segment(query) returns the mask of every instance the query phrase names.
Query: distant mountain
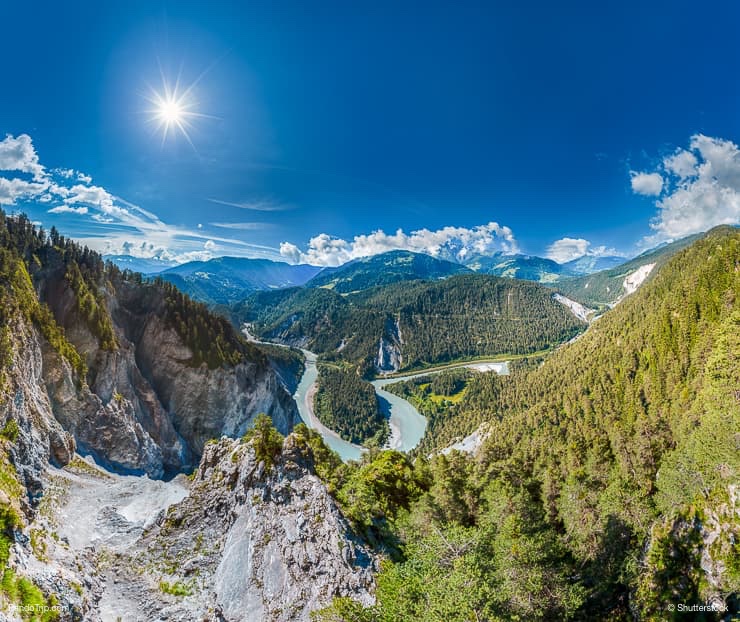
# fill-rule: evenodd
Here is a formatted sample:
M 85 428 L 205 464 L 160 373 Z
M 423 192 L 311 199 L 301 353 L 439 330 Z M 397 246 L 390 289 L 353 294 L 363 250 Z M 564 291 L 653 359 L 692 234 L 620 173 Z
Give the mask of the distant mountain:
M 564 265 L 559 264 L 552 260 L 535 256 L 498 253 L 490 256 L 477 255 L 465 260 L 464 265 L 477 272 L 503 277 L 530 280 L 543 283 L 551 283 L 567 277 L 573 276 L 577 273 L 570 270 Z
M 558 282 L 556 288 L 567 296 L 593 308 L 602 308 L 614 304 L 627 294 L 635 290 L 639 285 L 677 252 L 689 246 L 706 234 L 702 233 L 690 236 L 648 251 L 629 261 L 610 269 Z
M 242 299 L 250 292 L 302 285 L 318 273 L 320 268 L 308 265 L 295 265 L 263 259 L 257 259 L 226 257 L 220 257 L 205 261 L 197 261 L 185 263 L 168 269 L 160 273 L 160 277 L 177 286 L 180 290 L 201 301 L 213 304 L 226 304 Z
M 619 256 L 595 256 L 585 255 L 571 261 L 561 264 L 568 272 L 580 275 L 584 275 L 614 268 L 627 262 L 627 258 Z
M 165 260 L 154 257 L 150 258 L 140 258 L 129 255 L 104 255 L 103 259 L 113 263 L 123 270 L 127 269 L 135 272 L 139 272 L 146 275 L 151 274 L 156 274 L 174 266 L 177 265 L 175 261 L 169 260 Z
M 332 289 L 339 293 L 347 293 L 364 290 L 372 287 L 417 279 L 432 280 L 472 272 L 468 268 L 456 263 L 435 258 L 429 255 L 398 250 L 351 261 L 337 268 L 326 268 L 305 284 L 309 287 L 319 287 Z

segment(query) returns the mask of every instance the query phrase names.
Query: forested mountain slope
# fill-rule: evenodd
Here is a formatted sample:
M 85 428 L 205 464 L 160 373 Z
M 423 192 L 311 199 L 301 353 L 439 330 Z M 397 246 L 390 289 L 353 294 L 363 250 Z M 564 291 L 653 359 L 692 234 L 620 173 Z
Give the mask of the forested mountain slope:
M 551 290 L 534 283 L 481 275 L 458 275 L 443 280 L 402 282 L 345 296 L 326 289 L 295 289 L 257 293 L 233 308 L 236 319 L 252 323 L 254 332 L 263 338 L 301 346 L 322 354 L 325 359 L 345 361 L 358 366 L 364 375 L 380 372 L 401 370 L 473 356 L 505 354 L 524 354 L 547 349 L 572 337 L 586 326 L 553 298 Z
M 644 280 L 650 277 L 655 270 L 667 262 L 678 252 L 702 237 L 702 233 L 678 240 L 642 254 L 629 261 L 621 263 L 615 267 L 575 278 L 563 279 L 553 286 L 570 298 L 579 301 L 592 308 L 598 308 L 602 309 L 614 304 L 641 285 Z
M 326 268 L 305 284 L 309 287 L 324 287 L 333 289 L 339 293 L 348 293 L 397 282 L 422 279 L 432 280 L 470 272 L 468 268 L 456 263 L 436 258 L 426 254 L 398 250 L 353 260 L 335 268 Z
M 401 541 L 399 561 L 385 566 L 378 583 L 378 604 L 370 610 L 340 599 L 322 618 L 382 621 L 425 620 L 445 621 L 534 619 L 631 620 L 684 619 L 676 606 L 711 605 L 716 608 L 692 619 L 730 619 L 738 612 L 740 517 L 740 447 L 740 232 L 727 226 L 713 230 L 668 261 L 646 285 L 592 325 L 582 337 L 554 353 L 543 364 L 502 379 L 490 374 L 479 377 L 476 397 L 445 423 L 455 430 L 461 417 L 488 422 L 488 439 L 474 459 L 455 452 L 416 463 L 413 476 L 421 489 L 402 505 L 411 511 L 379 519 Z M 366 490 L 355 490 L 344 498 L 360 503 Z
M 575 272 L 570 271 L 567 267 L 549 259 L 529 255 L 497 253 L 493 255 L 475 255 L 465 258 L 463 264 L 476 272 L 511 278 L 523 279 L 546 283 L 552 283 L 568 277 L 575 276 Z

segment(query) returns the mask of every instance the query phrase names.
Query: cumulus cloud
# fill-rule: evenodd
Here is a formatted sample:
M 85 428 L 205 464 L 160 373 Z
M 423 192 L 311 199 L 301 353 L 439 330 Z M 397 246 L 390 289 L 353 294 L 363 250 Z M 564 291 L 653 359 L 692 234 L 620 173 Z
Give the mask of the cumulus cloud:
M 393 234 L 388 234 L 381 230 L 365 235 L 358 235 L 349 241 L 322 233 L 309 240 L 307 249 L 303 251 L 293 243 L 283 242 L 280 246 L 280 254 L 293 263 L 306 263 L 322 266 L 337 266 L 357 258 L 370 256 L 393 250 L 405 250 L 428 254 L 440 258 L 460 261 L 474 254 L 490 254 L 494 252 L 514 253 L 518 252 L 518 245 L 510 228 L 494 222 L 472 228 L 454 227 L 445 227 L 434 231 L 424 228 L 407 234 L 400 228 Z
M 631 171 L 631 184 L 633 192 L 646 196 L 656 196 L 660 194 L 662 190 L 664 181 L 662 176 L 658 173 L 648 173 Z
M 602 245 L 594 247 L 588 240 L 581 238 L 575 238 L 565 237 L 555 241 L 548 246 L 546 256 L 551 259 L 559 263 L 565 263 L 579 258 L 585 256 L 597 257 L 612 256 L 622 256 L 624 255 L 615 249 Z
M 31 182 L 17 178 L 9 179 L 0 176 L 0 205 L 15 205 L 17 201 L 29 199 L 38 196 L 47 189 L 47 185 L 43 183 Z
M 674 154 L 664 159 L 663 163 L 664 167 L 667 172 L 675 175 L 680 179 L 684 179 L 692 177 L 696 174 L 696 167 L 698 162 L 696 157 L 691 151 L 679 150 Z
M 662 172 L 666 175 L 662 196 L 655 202 L 659 212 L 650 225 L 655 233 L 644 238 L 640 246 L 646 247 L 705 231 L 717 225 L 740 223 L 740 151 L 734 142 L 698 134 L 691 138 L 688 149 L 680 149 L 662 161 Z
M 548 246 L 546 256 L 551 259 L 559 263 L 564 263 L 586 255 L 590 242 L 582 238 L 573 238 L 565 237 L 554 242 Z
M 76 214 L 83 215 L 88 213 L 88 208 L 84 206 L 77 207 L 73 207 L 66 205 L 61 205 L 54 208 L 48 210 L 48 213 L 55 214 L 72 213 Z
M 33 146 L 30 135 L 24 134 L 14 137 L 8 134 L 3 141 L 0 141 L 0 170 L 11 171 L 18 171 L 31 174 L 37 182 L 45 177 L 45 169 L 39 162 L 38 156 Z

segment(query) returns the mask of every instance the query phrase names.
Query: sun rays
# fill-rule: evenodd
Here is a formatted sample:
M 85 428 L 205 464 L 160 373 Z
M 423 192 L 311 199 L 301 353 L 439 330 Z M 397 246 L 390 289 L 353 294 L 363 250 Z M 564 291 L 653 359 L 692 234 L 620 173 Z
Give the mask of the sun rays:
M 148 120 L 156 126 L 156 130 L 161 132 L 163 146 L 169 137 L 177 133 L 181 134 L 195 151 L 195 147 L 191 134 L 198 119 L 213 119 L 218 118 L 199 111 L 194 89 L 198 83 L 208 70 L 204 71 L 186 88 L 181 87 L 181 77 L 179 73 L 173 85 L 166 77 L 160 67 L 161 83 L 159 90 L 149 85 L 148 92 L 143 96 L 153 106 L 145 112 L 150 116 Z

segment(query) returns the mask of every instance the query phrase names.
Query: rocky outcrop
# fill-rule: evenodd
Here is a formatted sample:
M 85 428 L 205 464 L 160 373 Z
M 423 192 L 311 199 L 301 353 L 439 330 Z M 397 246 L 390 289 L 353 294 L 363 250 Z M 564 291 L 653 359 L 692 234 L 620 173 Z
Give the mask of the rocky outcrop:
M 81 563 L 70 555 L 70 563 L 64 568 L 49 560 L 46 549 L 42 550 L 39 528 L 30 529 L 29 524 L 41 514 L 40 507 L 49 491 L 45 473 L 50 464 L 67 465 L 75 455 L 75 439 L 54 416 L 43 378 L 45 342 L 38 332 L 19 316 L 14 316 L 8 323 L 10 361 L 0 371 L 0 453 L 0 469 L 2 473 L 0 484 L 0 511 L 17 516 L 12 532 L 6 531 L 2 534 L 3 543 L 9 545 L 7 564 L 2 567 L 4 581 L 10 586 L 21 577 L 27 589 L 39 590 L 44 597 L 54 595 L 56 606 L 64 613 L 59 620 L 82 620 L 90 607 L 90 600 L 83 598 Z M 28 618 L 27 613 L 10 607 L 4 582 L 0 618 L 13 622 Z M 86 588 L 93 589 L 92 580 Z M 34 552 L 34 546 L 38 547 L 38 556 Z
M 403 339 L 399 319 L 394 320 L 389 317 L 386 319 L 383 333 L 379 340 L 378 352 L 374 363 L 376 372 L 381 373 L 390 373 L 398 371 L 401 367 L 403 363 L 403 357 L 402 353 Z
M 736 552 L 737 543 L 740 538 L 740 486 L 732 484 L 727 487 L 727 499 L 706 508 L 704 514 L 704 520 L 701 525 L 702 550 L 700 564 L 707 586 L 707 601 L 715 605 L 722 612 L 725 602 L 723 596 L 727 593 L 727 589 L 737 589 L 737 579 L 731 580 L 732 571 L 730 567 L 736 557 Z
M 42 493 L 41 474 L 49 462 L 63 465 L 69 462 L 75 450 L 75 440 L 53 416 L 49 398 L 44 387 L 43 370 L 42 339 L 34 328 L 30 327 L 19 317 L 11 321 L 11 341 L 12 361 L 3 373 L 4 381 L 0 398 L 0 426 L 3 430 L 16 429 L 15 433 L 4 432 L 10 442 L 7 447 L 8 455 L 26 492 L 25 503 L 25 513 L 30 516 L 32 508 Z
M 141 618 L 181 620 L 208 619 L 228 621 L 257 620 L 266 621 L 309 620 L 310 612 L 328 604 L 334 596 L 346 596 L 364 603 L 373 603 L 373 572 L 378 569 L 376 557 L 356 539 L 322 481 L 314 473 L 310 449 L 291 435 L 284 441 L 282 452 L 272 469 L 257 458 L 252 443 L 224 438 L 206 446 L 186 498 L 164 511 L 140 539 L 118 555 L 110 576 L 115 583 L 108 586 L 99 607 L 125 620 Z M 126 602 L 125 610 L 115 611 L 115 602 Z

